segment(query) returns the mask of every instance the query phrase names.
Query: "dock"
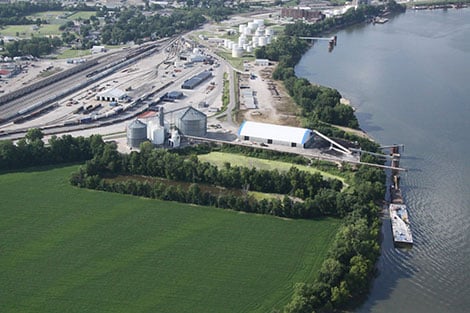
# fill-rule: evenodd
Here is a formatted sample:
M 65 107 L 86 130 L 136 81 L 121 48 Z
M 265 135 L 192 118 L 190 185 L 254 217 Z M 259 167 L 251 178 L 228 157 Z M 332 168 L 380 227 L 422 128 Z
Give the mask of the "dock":
M 400 180 L 399 171 L 392 169 L 391 176 L 391 181 L 389 186 L 390 196 L 389 212 L 391 224 L 393 239 L 395 246 L 400 247 L 410 247 L 413 243 L 413 239 L 407 206 L 404 202 L 400 186 Z M 392 146 L 392 167 L 399 168 L 400 155 L 399 150 L 400 146 Z

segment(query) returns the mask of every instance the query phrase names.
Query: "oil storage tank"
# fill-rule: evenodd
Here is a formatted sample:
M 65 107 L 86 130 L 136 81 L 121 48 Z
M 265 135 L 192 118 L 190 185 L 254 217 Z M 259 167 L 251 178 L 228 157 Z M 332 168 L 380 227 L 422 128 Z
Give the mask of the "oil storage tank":
M 128 146 L 135 148 L 139 148 L 140 144 L 146 140 L 147 138 L 147 125 L 141 121 L 137 119 L 136 119 L 127 126 L 127 142 Z
M 183 135 L 190 136 L 202 137 L 206 135 L 207 131 L 207 117 L 203 112 L 199 111 L 192 107 L 190 107 L 180 113 L 182 114 L 176 119 L 176 125 Z

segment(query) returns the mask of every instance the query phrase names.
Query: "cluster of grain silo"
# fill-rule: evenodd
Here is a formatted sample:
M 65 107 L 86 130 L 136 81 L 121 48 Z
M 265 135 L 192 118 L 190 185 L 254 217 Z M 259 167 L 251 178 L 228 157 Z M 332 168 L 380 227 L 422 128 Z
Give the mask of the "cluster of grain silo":
M 239 31 L 240 37 L 238 38 L 238 42 L 234 42 L 228 39 L 224 39 L 223 44 L 224 47 L 232 52 L 232 57 L 237 58 L 242 57 L 244 52 L 253 53 L 253 48 L 265 46 L 271 43 L 274 34 L 273 30 L 265 27 L 263 19 L 255 19 L 245 24 L 239 25 Z
M 207 133 L 207 115 L 190 106 L 184 108 L 166 112 L 165 116 L 161 107 L 158 116 L 144 119 L 137 119 L 131 122 L 127 127 L 127 143 L 129 147 L 135 148 L 139 148 L 141 143 L 148 140 L 154 145 L 170 147 L 177 147 L 180 145 L 181 135 L 186 136 L 204 137 Z

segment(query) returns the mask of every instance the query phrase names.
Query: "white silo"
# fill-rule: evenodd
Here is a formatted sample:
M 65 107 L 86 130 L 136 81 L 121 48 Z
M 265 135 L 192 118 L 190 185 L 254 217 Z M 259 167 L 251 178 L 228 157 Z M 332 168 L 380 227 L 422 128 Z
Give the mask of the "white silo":
M 267 44 L 267 37 L 263 36 L 262 36 L 258 38 L 258 46 L 266 46 Z
M 257 47 L 259 42 L 259 37 L 255 36 L 253 36 L 252 39 L 252 45 L 253 47 Z
M 155 126 L 159 125 L 159 123 L 158 119 L 149 119 L 147 122 L 147 139 L 151 140 L 152 142 L 153 138 L 153 130 L 155 127 Z
M 164 144 L 165 134 L 165 129 L 159 125 L 156 125 L 153 130 L 151 142 L 155 145 L 162 145 Z
M 253 51 L 253 47 L 249 45 L 248 45 L 246 49 L 247 52 L 250 53 Z

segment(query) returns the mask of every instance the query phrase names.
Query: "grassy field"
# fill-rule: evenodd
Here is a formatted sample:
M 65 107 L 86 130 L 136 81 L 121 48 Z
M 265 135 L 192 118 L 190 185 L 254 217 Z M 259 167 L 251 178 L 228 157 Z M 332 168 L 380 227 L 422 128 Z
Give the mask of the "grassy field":
M 57 57 L 59 59 L 79 58 L 86 57 L 84 56 L 91 55 L 91 51 L 89 50 L 83 50 L 65 49 L 67 50 L 63 50 Z
M 280 171 L 287 171 L 294 166 L 300 170 L 305 171 L 312 173 L 320 173 L 323 177 L 328 178 L 334 178 L 342 181 L 345 186 L 347 185 L 344 178 L 327 172 L 321 171 L 313 167 L 272 160 L 261 159 L 249 157 L 241 155 L 237 155 L 229 153 L 219 152 L 211 152 L 211 153 L 197 156 L 201 161 L 208 162 L 217 166 L 221 167 L 227 162 L 231 163 L 234 166 L 240 166 L 255 167 L 259 169 L 272 170 L 276 169 Z
M 4 36 L 17 36 L 17 34 L 20 38 L 24 38 L 28 39 L 31 38 L 31 35 L 37 36 L 39 37 L 53 35 L 59 36 L 62 33 L 59 29 L 59 25 L 55 24 L 46 24 L 40 26 L 39 30 L 33 30 L 33 25 L 13 25 L 7 26 L 1 29 L 0 30 L 0 34 Z
M 65 166 L 0 175 L 0 283 L 0 312 L 250 312 L 271 312 L 272 307 L 279 308 L 287 302 L 295 283 L 315 276 L 341 221 L 330 219 L 316 221 L 290 220 L 175 203 L 75 188 L 68 183 L 69 175 L 78 166 Z

